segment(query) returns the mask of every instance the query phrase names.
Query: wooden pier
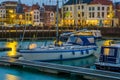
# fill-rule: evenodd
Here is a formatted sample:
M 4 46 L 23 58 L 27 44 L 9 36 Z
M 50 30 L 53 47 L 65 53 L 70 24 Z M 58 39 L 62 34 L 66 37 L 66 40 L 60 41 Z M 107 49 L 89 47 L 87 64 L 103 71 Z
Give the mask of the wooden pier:
M 42 72 L 53 73 L 57 74 L 57 73 L 72 74 L 80 75 L 84 76 L 95 77 L 100 78 L 106 80 L 120 80 L 120 73 L 113 72 L 107 71 L 98 70 L 86 68 L 72 66 L 64 65 L 57 64 L 45 62 L 40 62 L 25 60 L 21 60 L 5 57 L 1 57 L 0 60 L 0 65 L 3 66 L 19 66 L 24 68 L 27 67 L 25 68 L 30 68 L 37 69 Z

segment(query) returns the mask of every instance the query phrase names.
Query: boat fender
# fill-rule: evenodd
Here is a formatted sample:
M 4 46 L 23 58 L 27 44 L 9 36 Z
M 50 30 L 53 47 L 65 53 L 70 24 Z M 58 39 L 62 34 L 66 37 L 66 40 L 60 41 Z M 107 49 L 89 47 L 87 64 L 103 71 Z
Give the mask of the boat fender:
M 75 55 L 75 52 L 73 50 L 72 54 Z
M 63 55 L 61 53 L 60 57 L 61 61 L 63 59 Z
M 89 54 L 89 52 L 90 51 L 86 50 L 86 53 Z

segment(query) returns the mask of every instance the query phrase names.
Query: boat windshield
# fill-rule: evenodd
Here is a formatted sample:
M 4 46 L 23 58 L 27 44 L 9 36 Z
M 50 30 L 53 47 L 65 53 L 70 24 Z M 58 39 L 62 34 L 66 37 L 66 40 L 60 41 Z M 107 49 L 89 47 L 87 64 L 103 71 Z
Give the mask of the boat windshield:
M 113 48 L 104 48 L 103 52 L 104 50 L 103 55 L 110 56 L 114 56 L 115 54 L 115 49 Z

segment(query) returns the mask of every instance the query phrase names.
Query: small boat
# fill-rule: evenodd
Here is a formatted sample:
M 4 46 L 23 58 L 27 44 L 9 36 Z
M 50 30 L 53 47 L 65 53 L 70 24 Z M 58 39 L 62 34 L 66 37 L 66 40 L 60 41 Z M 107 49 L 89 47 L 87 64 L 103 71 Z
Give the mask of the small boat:
M 119 72 L 120 72 L 120 43 L 113 43 L 113 41 L 106 41 L 109 43 L 104 43 L 106 44 L 101 47 L 101 51 L 99 59 L 100 60 L 96 63 L 95 64 L 97 69 L 104 70 L 112 71 Z
M 20 54 L 18 55 L 22 55 L 22 58 L 25 59 L 29 60 L 42 61 L 46 61 L 59 60 L 63 60 L 76 59 L 86 57 L 91 55 L 95 53 L 93 52 L 95 52 L 97 48 L 95 40 L 96 39 L 92 36 L 83 36 L 71 35 L 66 43 L 62 44 L 62 41 L 61 43 L 56 45 L 57 44 L 52 45 L 37 47 L 36 44 L 31 44 L 30 47 L 31 45 L 31 49 L 19 49 L 16 51 Z M 36 47 L 37 48 L 32 48 L 32 46 Z
M 82 29 L 84 30 L 80 30 L 71 32 L 67 32 L 60 34 L 60 40 L 64 42 L 68 39 L 71 34 L 75 34 L 84 35 L 91 35 L 95 37 L 97 39 L 101 39 L 102 38 L 101 31 L 99 30 L 92 30 Z

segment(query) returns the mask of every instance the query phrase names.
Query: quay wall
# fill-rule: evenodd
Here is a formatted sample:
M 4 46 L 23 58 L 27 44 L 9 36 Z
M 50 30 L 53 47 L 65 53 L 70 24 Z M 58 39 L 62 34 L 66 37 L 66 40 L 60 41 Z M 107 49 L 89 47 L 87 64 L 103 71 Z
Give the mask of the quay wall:
M 56 29 L 54 28 L 48 28 L 50 29 L 46 28 L 36 27 L 38 28 L 34 27 L 26 27 L 28 28 L 22 27 L 13 27 L 15 28 L 11 27 L 13 28 L 7 27 L 1 28 L 0 26 L 0 39 L 13 38 L 23 38 L 21 37 L 28 38 L 36 38 L 34 37 L 41 38 L 46 38 L 50 37 L 48 38 L 52 37 L 55 38 L 56 36 Z M 120 37 L 120 27 L 110 27 L 112 28 L 108 27 L 88 27 L 87 29 L 91 30 L 95 29 L 93 30 L 101 30 L 102 36 L 107 36 L 110 37 L 108 36 L 113 37 Z M 70 32 L 75 30 L 76 29 L 66 28 L 60 28 L 59 30 L 59 34 L 63 33 L 64 32 Z M 83 29 L 81 28 L 80 28 L 78 29 Z

